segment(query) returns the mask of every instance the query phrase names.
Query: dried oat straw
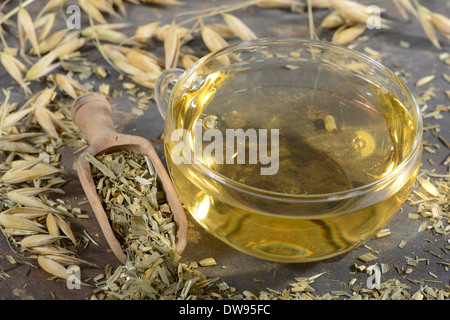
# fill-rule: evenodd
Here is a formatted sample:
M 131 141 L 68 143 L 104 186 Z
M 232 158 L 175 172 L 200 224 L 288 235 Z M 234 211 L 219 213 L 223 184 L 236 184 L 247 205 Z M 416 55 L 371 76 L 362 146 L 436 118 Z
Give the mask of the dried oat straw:
M 96 298 L 135 299 L 186 299 L 198 296 L 208 297 L 206 293 L 213 280 L 209 280 L 200 273 L 179 262 L 180 257 L 175 252 L 175 224 L 168 204 L 152 165 L 145 155 L 122 150 L 94 157 L 88 154 L 87 159 L 91 164 L 92 176 L 102 203 L 109 217 L 111 225 L 127 256 L 127 262 L 97 285 L 98 289 L 94 292 Z M 201 262 L 209 266 L 215 264 L 212 259 L 206 259 Z

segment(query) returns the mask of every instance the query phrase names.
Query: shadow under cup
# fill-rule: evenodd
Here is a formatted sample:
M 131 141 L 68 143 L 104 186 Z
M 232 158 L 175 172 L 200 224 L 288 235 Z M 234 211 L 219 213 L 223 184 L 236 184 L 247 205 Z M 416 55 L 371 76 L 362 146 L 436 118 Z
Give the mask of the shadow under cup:
M 410 191 L 417 175 L 421 156 L 422 122 L 419 109 L 409 89 L 388 69 L 372 59 L 346 48 L 318 41 L 291 38 L 287 39 L 261 39 L 242 43 L 228 47 L 204 57 L 187 70 L 168 70 L 159 78 L 156 89 L 156 101 L 165 120 L 164 143 L 169 172 L 184 205 L 198 223 L 215 236 L 240 251 L 267 260 L 282 262 L 311 262 L 341 254 L 367 241 L 386 225 L 400 208 Z M 212 163 L 196 153 L 195 141 L 205 136 L 196 135 L 195 126 L 200 118 L 202 133 L 213 128 L 224 134 L 230 129 L 275 129 L 279 129 L 277 174 L 261 175 L 261 169 L 269 164 L 249 164 L 250 155 L 246 157 L 246 163 Z M 381 119 L 378 127 L 383 127 L 389 138 L 390 148 L 378 142 L 380 134 L 370 126 Z M 356 149 L 374 141 L 377 148 L 370 154 L 363 149 L 353 155 Z M 383 171 L 370 161 L 375 155 L 383 159 Z M 248 153 L 252 145 L 250 137 L 240 142 Z M 323 121 L 329 114 L 333 115 L 331 125 Z M 361 141 L 361 136 L 369 136 L 370 141 Z M 169 96 L 169 84 L 176 82 Z M 200 149 L 204 151 L 207 144 L 203 140 Z M 367 118 L 359 124 L 359 114 Z M 378 147 L 383 148 L 385 154 L 378 152 Z

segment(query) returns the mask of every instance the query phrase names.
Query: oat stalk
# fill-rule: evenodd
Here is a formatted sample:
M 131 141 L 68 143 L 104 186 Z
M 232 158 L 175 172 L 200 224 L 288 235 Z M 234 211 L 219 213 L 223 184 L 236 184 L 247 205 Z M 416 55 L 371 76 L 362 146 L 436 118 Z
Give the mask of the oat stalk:
M 2 24 L 12 16 L 15 14 L 19 11 L 20 7 L 24 8 L 26 7 L 30 4 L 36 0 L 28 0 L 26 1 L 10 11 L 2 17 L 0 19 L 0 25 Z
M 308 19 L 309 27 L 310 39 L 318 39 L 317 35 L 315 31 L 314 20 L 312 9 L 312 0 L 308 0 Z
M 185 12 L 175 15 L 174 19 L 187 15 L 195 15 L 194 17 L 190 18 L 179 23 L 176 25 L 180 26 L 203 19 L 209 17 L 224 13 L 235 11 L 241 9 L 257 4 L 260 0 L 249 0 L 251 1 L 246 1 L 239 4 L 227 5 L 211 8 L 204 10 L 193 11 Z

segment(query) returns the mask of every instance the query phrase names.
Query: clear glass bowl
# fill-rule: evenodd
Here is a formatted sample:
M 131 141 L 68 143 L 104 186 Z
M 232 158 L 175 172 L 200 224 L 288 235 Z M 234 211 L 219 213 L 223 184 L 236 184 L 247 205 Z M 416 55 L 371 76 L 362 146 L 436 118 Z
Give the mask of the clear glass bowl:
M 364 55 L 344 47 L 323 42 L 297 38 L 269 38 L 245 42 L 233 45 L 203 57 L 187 70 L 172 69 L 163 73 L 156 85 L 156 101 L 161 114 L 165 119 L 164 140 L 168 169 L 182 202 L 198 223 L 215 236 L 236 249 L 262 259 L 281 262 L 308 262 L 324 259 L 346 252 L 370 239 L 389 222 L 402 205 L 411 190 L 419 168 L 422 146 L 422 121 L 420 111 L 410 90 L 386 67 Z M 229 84 L 247 89 L 268 87 L 287 83 L 318 93 L 316 104 L 331 98 L 337 89 L 340 97 L 356 100 L 360 97 L 373 102 L 370 106 L 388 120 L 388 130 L 393 130 L 392 138 L 399 148 L 399 161 L 387 171 L 372 181 L 346 189 L 333 189 L 333 182 L 330 177 L 330 191 L 304 194 L 276 190 L 248 184 L 239 179 L 223 174 L 196 157 L 195 153 L 186 155 L 184 159 L 173 159 L 173 150 L 182 143 L 189 144 L 188 139 L 177 133 L 193 128 L 191 116 L 195 106 L 186 106 L 180 100 L 217 74 L 226 75 L 231 72 L 251 72 L 244 76 L 228 77 Z M 398 119 L 399 110 L 385 105 L 393 103 L 402 106 L 401 112 L 409 117 Z M 243 119 L 257 116 L 255 112 L 238 113 Z M 280 70 L 286 68 L 281 79 L 273 70 Z M 295 177 L 300 185 L 303 177 L 299 175 Z M 247 107 L 243 100 L 237 109 Z M 381 92 L 385 95 L 383 99 L 375 96 Z M 255 90 L 256 94 L 264 94 L 264 90 Z M 337 100 L 335 108 L 340 108 Z

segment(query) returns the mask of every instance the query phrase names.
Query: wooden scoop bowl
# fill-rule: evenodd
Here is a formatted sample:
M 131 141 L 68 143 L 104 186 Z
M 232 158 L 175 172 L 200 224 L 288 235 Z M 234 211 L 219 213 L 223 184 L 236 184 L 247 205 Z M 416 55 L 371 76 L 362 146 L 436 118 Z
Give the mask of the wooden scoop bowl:
M 173 184 L 155 150 L 149 141 L 141 137 L 117 133 L 113 125 L 112 116 L 111 105 L 102 95 L 95 93 L 88 93 L 77 98 L 74 102 L 71 109 L 72 118 L 74 122 L 86 137 L 90 145 L 78 158 L 77 165 L 78 175 L 83 189 L 94 212 L 103 233 L 110 247 L 118 259 L 125 265 L 126 260 L 126 256 L 113 232 L 111 225 L 98 196 L 96 190 L 91 174 L 91 170 L 89 162 L 85 159 L 84 154 L 87 153 L 94 155 L 105 153 L 116 150 L 124 150 L 147 155 L 152 164 L 165 192 L 166 198 L 170 207 L 177 227 L 176 236 L 176 250 L 178 254 L 182 254 L 187 242 L 187 222 L 184 210 L 181 204 Z

